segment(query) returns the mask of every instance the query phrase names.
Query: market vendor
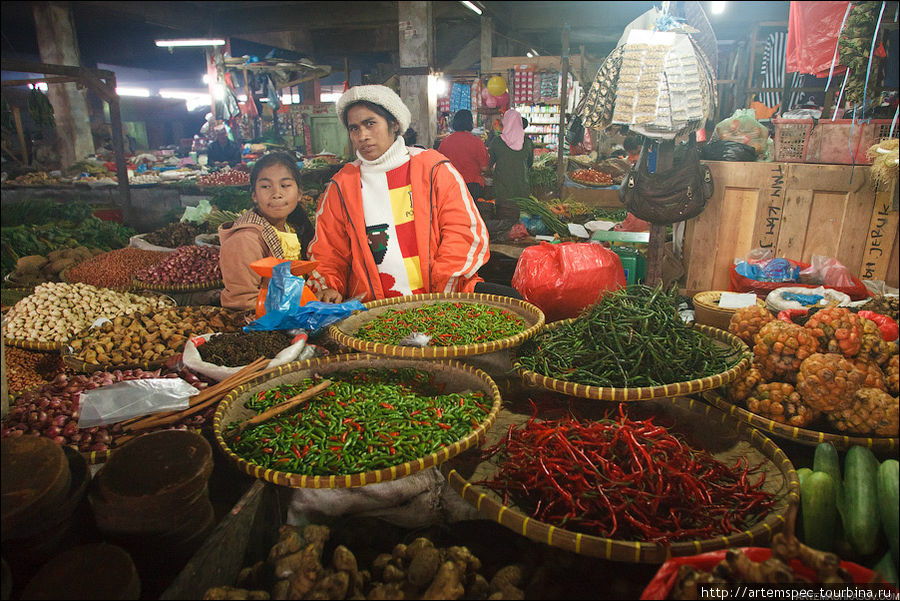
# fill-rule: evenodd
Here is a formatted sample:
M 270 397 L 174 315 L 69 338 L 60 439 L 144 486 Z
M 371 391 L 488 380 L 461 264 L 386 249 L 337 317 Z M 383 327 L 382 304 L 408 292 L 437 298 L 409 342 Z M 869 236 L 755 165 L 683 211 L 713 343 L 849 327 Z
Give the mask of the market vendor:
M 229 138 L 225 126 L 221 125 L 214 130 L 215 138 L 207 148 L 208 165 L 215 165 L 226 164 L 230 166 L 234 166 L 242 162 L 242 154 L 240 145 Z
M 300 172 L 293 157 L 284 152 L 273 152 L 262 157 L 254 165 L 250 175 L 251 197 L 256 207 L 245 212 L 235 221 L 223 224 L 218 230 L 220 241 L 220 264 L 224 285 L 220 300 L 222 307 L 244 310 L 254 310 L 262 279 L 250 266 L 252 262 L 271 256 L 294 260 L 306 258 L 306 250 L 313 234 L 313 227 L 302 207 L 298 206 L 302 195 Z
M 401 134 L 409 128 L 411 113 L 392 89 L 378 85 L 354 86 L 343 94 L 337 104 L 337 112 L 347 128 L 357 153 L 357 160 L 346 165 L 335 175 L 320 201 L 316 217 L 316 233 L 309 247 L 310 259 L 319 262 L 318 271 L 309 281 L 320 300 L 331 303 L 358 297 L 364 301 L 429 292 L 477 292 L 482 280 L 476 273 L 489 259 L 488 232 L 460 174 L 445 157 L 436 151 L 407 147 Z
M 528 198 L 531 194 L 529 171 L 533 163 L 533 145 L 530 139 L 525 135 L 521 115 L 515 109 L 510 109 L 503 115 L 501 135 L 492 139 L 488 147 L 488 151 L 493 172 L 493 183 L 498 219 L 506 221 L 518 221 L 520 212 L 514 198 Z
M 473 199 L 482 198 L 485 183 L 483 175 L 488 170 L 489 160 L 487 149 L 481 138 L 472 134 L 473 124 L 472 114 L 469 110 L 461 109 L 454 114 L 452 125 L 453 132 L 442 141 L 438 149 L 440 153 L 447 157 L 463 177 L 467 187 Z

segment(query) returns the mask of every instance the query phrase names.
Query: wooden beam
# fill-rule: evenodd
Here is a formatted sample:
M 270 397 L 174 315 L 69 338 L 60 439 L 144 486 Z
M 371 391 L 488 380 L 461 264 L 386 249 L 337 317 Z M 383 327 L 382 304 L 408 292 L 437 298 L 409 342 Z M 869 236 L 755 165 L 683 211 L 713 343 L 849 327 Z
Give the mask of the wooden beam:
M 530 64 L 535 65 L 537 71 L 542 71 L 557 70 L 560 68 L 561 56 L 538 56 L 534 57 L 520 56 L 513 56 L 511 57 L 492 57 L 492 70 L 498 72 L 513 69 L 517 66 L 523 64 Z M 570 55 L 569 59 L 574 65 L 584 61 L 584 55 Z
M 78 78 L 70 77 L 45 77 L 43 78 L 37 78 L 14 80 L 5 80 L 0 83 L 0 86 L 5 87 L 10 87 L 32 85 L 39 83 L 56 84 L 74 82 L 79 82 Z
M 35 73 L 64 76 L 70 78 L 81 79 L 84 75 L 89 74 L 97 78 L 102 79 L 115 78 L 115 73 L 109 70 L 95 69 L 62 65 L 45 64 L 37 62 L 6 59 L 0 59 L 0 68 L 5 71 L 19 72 L 24 73 Z

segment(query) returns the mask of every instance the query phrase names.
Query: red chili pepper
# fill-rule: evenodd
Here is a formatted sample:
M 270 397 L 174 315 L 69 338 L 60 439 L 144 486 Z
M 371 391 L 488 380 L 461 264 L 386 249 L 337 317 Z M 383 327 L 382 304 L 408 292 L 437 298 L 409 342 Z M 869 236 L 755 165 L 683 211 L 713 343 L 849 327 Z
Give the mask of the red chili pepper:
M 453 427 L 449 424 L 443 423 L 436 423 L 436 425 L 442 429 L 447 430 L 451 429 Z
M 394 406 L 388 403 L 382 402 L 378 404 L 380 404 L 381 408 L 382 407 L 389 410 L 394 410 Z
M 291 449 L 294 454 L 298 459 L 302 459 L 302 457 L 299 448 L 295 445 L 291 445 Z

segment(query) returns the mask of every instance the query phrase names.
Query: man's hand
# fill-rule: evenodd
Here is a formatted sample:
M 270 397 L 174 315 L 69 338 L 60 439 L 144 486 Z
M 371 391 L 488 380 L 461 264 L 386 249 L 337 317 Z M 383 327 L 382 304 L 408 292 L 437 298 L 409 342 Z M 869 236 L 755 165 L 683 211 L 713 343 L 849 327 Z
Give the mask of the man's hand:
M 318 297 L 321 302 L 330 303 L 338 303 L 342 302 L 343 298 L 341 294 L 336 290 L 327 288 L 320 291 Z

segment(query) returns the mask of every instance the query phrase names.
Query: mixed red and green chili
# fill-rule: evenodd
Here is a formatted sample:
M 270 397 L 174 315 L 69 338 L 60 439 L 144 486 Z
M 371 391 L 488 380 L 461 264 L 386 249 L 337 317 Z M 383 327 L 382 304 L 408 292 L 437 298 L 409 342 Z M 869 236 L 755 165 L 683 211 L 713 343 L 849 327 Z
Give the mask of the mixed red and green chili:
M 740 362 L 741 356 L 735 349 L 723 347 L 682 320 L 676 309 L 677 289 L 666 292 L 661 287 L 653 288 L 637 285 L 610 292 L 598 303 L 587 308 L 571 322 L 540 333 L 522 345 L 518 358 L 519 363 L 527 369 L 546 376 L 590 386 L 611 387 L 639 387 L 664 385 L 706 377 L 726 371 Z
M 449 346 L 477 344 L 506 338 L 526 330 L 526 323 L 522 318 L 507 310 L 481 303 L 440 302 L 407 309 L 390 309 L 360 328 L 355 335 L 358 339 L 387 344 L 400 344 L 403 339 L 415 332 L 430 336 L 429 346 Z
M 490 407 L 483 392 L 443 393 L 442 387 L 429 372 L 405 368 L 392 370 L 366 369 L 327 375 L 333 381 L 330 388 L 302 406 L 298 412 L 276 418 L 246 430 L 233 438 L 227 430 L 225 436 L 234 452 L 246 460 L 264 467 L 286 472 L 309 475 L 342 475 L 382 469 L 421 458 L 464 438 L 487 417 Z M 316 379 L 307 378 L 294 385 L 284 385 L 259 393 L 245 405 L 260 413 L 316 384 Z
M 617 413 L 596 421 L 581 420 L 572 416 L 540 422 L 533 417 L 523 427 L 511 426 L 503 440 L 483 452 L 486 458 L 499 454 L 499 469 L 492 480 L 478 482 L 502 493 L 505 505 L 512 500 L 533 517 L 550 524 L 597 536 L 622 540 L 667 543 L 726 535 L 751 528 L 775 504 L 775 496 L 764 490 L 765 474 L 760 465 L 751 468 L 745 458 L 739 458 L 733 467 L 727 466 L 705 451 L 692 448 L 682 436 L 674 434 L 651 419 L 633 420 L 626 415 L 621 403 Z

